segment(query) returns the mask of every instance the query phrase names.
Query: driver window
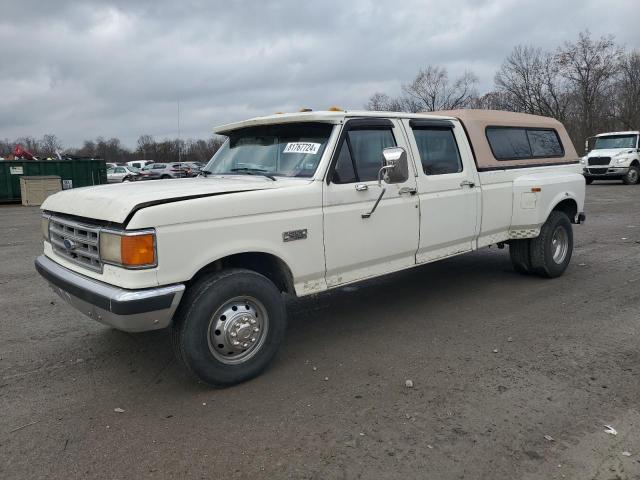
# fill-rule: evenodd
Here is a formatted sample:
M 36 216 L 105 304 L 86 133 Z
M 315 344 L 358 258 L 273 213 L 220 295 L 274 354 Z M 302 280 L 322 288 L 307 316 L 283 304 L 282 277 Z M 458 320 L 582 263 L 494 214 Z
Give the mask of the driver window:
M 383 164 L 383 149 L 397 146 L 391 128 L 369 128 L 349 130 L 341 145 L 332 179 L 333 183 L 342 184 L 347 183 L 373 181 L 378 180 L 378 173 Z
M 463 170 L 461 159 L 452 128 L 432 128 L 414 128 L 413 131 L 423 170 L 426 175 L 436 175 L 458 173 Z

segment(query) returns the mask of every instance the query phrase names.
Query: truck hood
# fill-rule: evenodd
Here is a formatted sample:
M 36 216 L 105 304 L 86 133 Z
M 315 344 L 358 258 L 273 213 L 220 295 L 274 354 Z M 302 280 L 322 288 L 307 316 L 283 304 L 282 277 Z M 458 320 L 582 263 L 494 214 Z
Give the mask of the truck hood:
M 606 149 L 592 150 L 587 154 L 587 158 L 596 157 L 613 157 L 621 153 L 626 153 L 626 152 L 635 149 L 625 148 L 620 148 L 616 149 Z
M 250 191 L 281 188 L 311 181 L 308 179 L 279 177 L 276 181 L 260 176 L 216 176 L 179 179 L 155 180 L 110 184 L 66 190 L 48 197 L 40 208 L 44 210 L 121 224 L 126 223 L 132 213 L 147 206 L 210 196 L 232 194 Z

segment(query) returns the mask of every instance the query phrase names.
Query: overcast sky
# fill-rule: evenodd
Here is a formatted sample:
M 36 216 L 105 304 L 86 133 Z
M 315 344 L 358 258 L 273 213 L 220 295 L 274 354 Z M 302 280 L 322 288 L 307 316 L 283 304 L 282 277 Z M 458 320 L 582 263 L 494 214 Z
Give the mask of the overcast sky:
M 420 67 L 431 63 L 448 67 L 451 76 L 470 68 L 479 78 L 481 92 L 491 88 L 495 71 L 516 44 L 554 48 L 567 40 L 575 40 L 580 30 L 590 29 L 594 36 L 614 34 L 618 42 L 629 48 L 640 48 L 640 5 L 637 0 L 517 1 L 513 0 L 381 1 L 351 0 L 191 1 L 50 1 L 0 0 L 0 138 L 55 133 L 66 147 L 80 146 L 84 138 L 118 137 L 131 148 L 140 134 L 148 133 L 159 139 L 178 136 L 178 103 L 180 99 L 182 137 L 208 137 L 214 125 L 279 111 L 294 111 L 304 106 L 322 110 L 333 105 L 360 110 L 374 91 L 399 92 L 400 84 L 410 81 Z

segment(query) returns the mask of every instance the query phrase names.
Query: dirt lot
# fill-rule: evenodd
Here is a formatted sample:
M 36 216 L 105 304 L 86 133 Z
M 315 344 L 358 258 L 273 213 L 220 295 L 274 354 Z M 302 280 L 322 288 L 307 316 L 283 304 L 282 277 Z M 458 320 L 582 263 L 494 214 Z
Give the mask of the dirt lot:
M 272 367 L 261 378 L 233 388 L 212 390 L 189 380 L 174 361 L 167 332 L 127 334 L 96 324 L 62 303 L 34 271 L 33 258 L 41 252 L 38 209 L 0 206 L 0 479 L 73 478 L 277 478 L 350 479 L 354 478 L 503 479 L 615 479 L 640 478 L 640 350 L 640 188 L 611 183 L 588 186 L 587 224 L 576 229 L 576 249 L 568 273 L 554 281 L 514 274 L 506 251 L 493 248 L 289 304 L 290 325 L 286 345 Z M 604 424 L 617 428 L 617 436 L 605 433 Z M 414 388 L 404 386 L 407 379 L 414 381 Z

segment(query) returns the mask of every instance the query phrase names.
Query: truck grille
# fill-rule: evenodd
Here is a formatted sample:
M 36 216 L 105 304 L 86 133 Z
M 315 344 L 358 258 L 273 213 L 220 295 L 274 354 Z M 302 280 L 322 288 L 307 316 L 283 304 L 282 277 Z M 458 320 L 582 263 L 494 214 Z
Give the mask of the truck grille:
M 609 157 L 592 157 L 590 158 L 589 159 L 589 165 L 609 165 L 610 163 L 611 158 Z
M 589 168 L 588 171 L 592 174 L 603 174 L 607 173 L 607 168 Z
M 79 223 L 57 217 L 51 217 L 49 223 L 49 234 L 52 247 L 55 253 L 74 263 L 95 271 L 101 272 L 103 267 L 100 257 L 99 234 L 100 228 L 98 227 Z

